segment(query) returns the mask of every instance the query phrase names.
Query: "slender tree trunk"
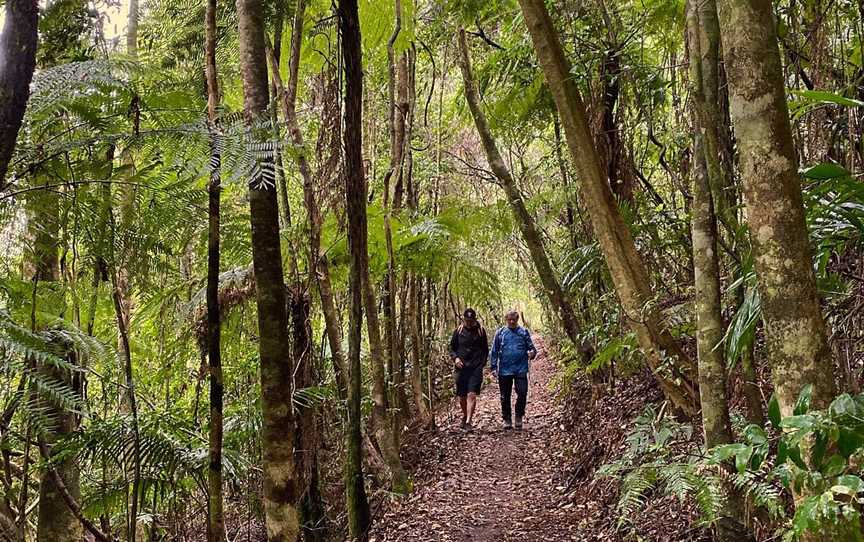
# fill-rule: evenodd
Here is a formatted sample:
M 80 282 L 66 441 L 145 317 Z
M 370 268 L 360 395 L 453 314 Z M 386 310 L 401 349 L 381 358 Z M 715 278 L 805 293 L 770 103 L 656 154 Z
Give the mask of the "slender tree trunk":
M 291 358 L 291 344 L 288 325 L 279 231 L 279 214 L 274 179 L 265 179 L 260 174 L 250 180 L 249 198 L 252 233 L 253 265 L 255 275 L 258 316 L 262 414 L 262 445 L 265 524 L 269 542 L 294 542 L 300 533 L 297 504 L 299 498 L 294 460 L 295 436 L 295 420 L 292 401 L 294 364 Z M 236 0 L 241 70 L 244 93 L 244 110 L 247 122 L 251 125 L 268 113 L 268 79 L 265 46 L 264 7 L 261 0 Z M 257 171 L 267 171 L 268 163 Z
M 649 366 L 656 375 L 666 397 L 684 414 L 691 416 L 698 412 L 698 392 L 695 381 L 695 366 L 664 326 L 662 315 L 654 305 L 655 301 L 648 275 L 628 228 L 620 214 L 600 163 L 586 119 L 585 108 L 553 24 L 543 0 L 519 0 L 539 60 L 559 112 L 569 150 L 580 177 L 583 200 L 590 213 L 594 232 L 597 237 L 629 324 L 634 329 Z
M 396 286 L 391 217 L 395 205 L 391 205 L 391 181 L 401 186 L 402 181 L 403 141 L 405 133 L 404 115 L 397 109 L 396 94 L 403 95 L 404 77 L 397 77 L 397 62 L 395 58 L 394 45 L 402 27 L 401 0 L 395 0 L 395 27 L 387 43 L 388 63 L 388 98 L 390 147 L 390 167 L 385 175 L 383 193 L 385 243 L 387 252 L 387 269 L 382 296 L 384 332 L 384 350 L 379 350 L 384 356 L 382 371 L 373 370 L 373 398 L 375 405 L 373 420 L 376 439 L 390 471 L 392 489 L 397 492 L 407 492 L 407 476 L 401 464 L 400 453 L 399 401 L 396 396 L 399 391 L 393 388 L 398 361 L 396 322 Z M 370 284 L 368 288 L 366 309 L 370 328 L 377 317 L 370 314 L 378 310 Z M 398 69 L 399 73 L 403 73 L 402 60 L 400 57 Z M 372 342 L 372 333 L 370 329 L 370 351 Z M 369 281 L 368 272 L 365 281 Z
M 0 39 L 0 193 L 4 189 L 6 175 L 23 119 L 29 94 L 29 88 L 35 67 L 35 59 L 37 46 L 38 2 L 34 0 L 7 0 L 5 7 L 5 23 Z
M 724 326 L 723 322 L 717 223 L 706 163 L 705 130 L 697 118 L 695 124 L 693 163 L 693 183 L 691 213 L 698 365 L 700 399 L 705 446 L 709 448 L 733 442 L 726 385 L 727 379 L 723 344 Z M 703 106 L 706 96 L 703 78 L 699 12 L 692 2 L 688 2 L 686 9 L 688 43 L 689 47 L 692 96 L 696 109 Z M 722 542 L 736 542 L 754 539 L 745 528 L 744 500 L 732 485 L 727 483 L 727 499 L 717 525 L 717 539 Z
M 368 262 L 366 251 L 366 182 L 363 172 L 362 151 L 362 113 L 363 77 L 361 51 L 360 26 L 357 0 L 338 0 L 338 14 L 345 82 L 343 144 L 345 155 L 346 210 L 348 219 L 348 238 L 351 261 L 349 278 L 351 295 L 349 329 L 348 430 L 346 436 L 345 482 L 349 533 L 352 540 L 367 541 L 371 517 L 364 484 L 362 464 L 362 427 L 361 410 L 362 380 L 360 355 L 361 351 L 363 304 L 363 272 Z
M 299 503 L 300 517 L 302 524 L 303 539 L 308 542 L 325 540 L 326 536 L 326 517 L 319 487 L 319 457 L 320 437 L 318 433 L 317 408 L 314 402 L 301 400 L 297 417 L 297 437 L 298 447 L 296 451 L 297 463 L 303 485 Z M 290 316 L 292 331 L 293 356 L 296 361 L 296 388 L 301 389 L 315 385 L 316 379 L 310 321 L 310 301 L 308 295 L 299 287 L 291 288 L 290 307 Z
M 216 60 L 216 20 L 217 0 L 208 0 L 205 15 L 205 62 L 208 97 L 208 117 L 211 141 L 210 179 L 208 185 L 209 213 L 208 230 L 207 303 L 207 345 L 210 379 L 210 399 L 208 490 L 209 513 L 208 542 L 223 542 L 226 536 L 223 503 L 223 470 L 222 457 L 223 435 L 223 375 L 221 363 L 221 325 L 219 301 L 220 249 L 220 222 L 221 156 L 218 143 L 217 112 L 219 101 L 219 91 Z
M 57 483 L 58 478 L 63 481 L 65 487 L 75 499 L 80 499 L 80 473 L 74 457 L 66 457 L 54 467 L 55 478 L 49 469 L 43 472 L 40 480 L 37 531 L 37 542 L 76 542 L 82 538 L 81 525 L 67 504 Z M 28 230 L 33 244 L 32 259 L 26 263 L 26 274 L 34 283 L 33 304 L 37 302 L 36 290 L 41 287 L 50 288 L 59 278 L 58 242 L 59 230 L 59 195 L 51 190 L 46 189 L 33 192 L 28 199 Z M 51 455 L 50 445 L 75 431 L 77 427 L 76 415 L 55 402 L 50 396 L 40 396 L 38 400 L 41 407 L 46 410 L 44 415 L 54 422 L 45 438 L 46 450 Z M 46 364 L 38 364 L 38 370 L 43 378 L 68 386 L 73 386 L 73 379 L 67 370 Z M 47 181 L 47 177 L 37 173 L 34 182 Z M 40 307 L 39 311 L 52 312 L 52 307 Z M 30 324 L 35 329 L 37 325 L 35 320 Z M 28 490 L 25 485 L 22 490 L 25 494 Z M 70 356 L 70 361 L 74 361 L 74 356 Z M 34 315 L 37 307 L 33 307 Z
M 288 71 L 289 79 L 287 88 L 283 86 L 274 49 L 268 55 L 272 71 L 274 88 L 280 101 L 291 142 L 299 151 L 294 155 L 303 183 L 304 204 L 306 208 L 309 232 L 310 272 L 315 277 L 321 302 L 327 336 L 333 360 L 334 371 L 341 398 L 344 398 L 347 387 L 345 362 L 341 342 L 341 324 L 332 289 L 328 262 L 321 254 L 321 242 L 322 216 L 315 192 L 315 181 L 305 148 L 305 143 L 296 114 L 296 100 L 305 9 L 305 0 L 299 0 L 297 4 L 292 29 L 292 40 Z
M 131 418 L 131 428 L 133 440 L 133 480 L 131 494 L 131 501 L 127 526 L 127 537 L 130 542 L 135 542 L 137 531 L 137 519 L 138 515 L 141 477 L 141 452 L 137 403 L 129 337 L 129 321 L 124 313 L 122 298 L 123 294 L 117 276 L 120 271 L 112 271 L 112 293 L 120 345 L 120 355 L 123 368 L 125 383 L 125 403 Z
M 563 291 L 550 262 L 541 237 L 533 218 L 527 209 L 521 194 L 498 149 L 485 115 L 480 106 L 480 101 L 471 66 L 467 39 L 464 29 L 460 29 L 458 38 L 460 53 L 460 66 L 463 76 L 466 99 L 484 148 L 490 167 L 502 186 L 530 253 L 533 262 L 551 306 L 571 341 L 578 347 L 584 363 L 589 363 L 594 354 L 593 346 L 581 336 L 582 331 L 571 305 Z
M 422 424 L 426 426 L 430 425 L 432 416 L 424 396 L 422 373 L 422 359 L 421 350 L 422 346 L 421 331 L 421 308 L 422 294 L 420 285 L 422 279 L 412 273 L 409 279 L 408 316 L 410 335 L 411 369 L 411 382 L 415 406 Z
M 127 29 L 126 38 L 126 51 L 129 56 L 134 59 L 137 59 L 138 46 L 137 48 L 138 34 L 139 8 L 139 0 L 129 0 L 128 9 Z
M 719 0 L 718 7 L 730 96 L 730 109 L 738 144 L 748 221 L 774 383 L 782 415 L 791 415 L 800 392 L 808 384 L 813 386 L 812 405 L 816 408 L 826 407 L 835 395 L 833 368 L 812 265 L 797 164 L 785 95 L 783 75 L 771 2 L 767 0 Z

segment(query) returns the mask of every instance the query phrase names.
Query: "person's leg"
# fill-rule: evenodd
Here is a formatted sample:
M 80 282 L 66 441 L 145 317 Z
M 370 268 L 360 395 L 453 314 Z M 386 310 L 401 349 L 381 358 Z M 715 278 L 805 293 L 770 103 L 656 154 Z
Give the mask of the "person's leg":
M 527 375 L 520 375 L 515 377 L 515 381 L 516 395 L 517 395 L 515 407 L 516 423 L 516 428 L 521 428 L 522 424 L 522 420 L 525 413 L 526 405 L 527 401 L 528 383 Z
M 510 425 L 512 420 L 511 413 L 511 398 L 513 382 L 513 376 L 505 375 L 499 375 L 498 378 L 499 387 L 501 398 L 502 418 L 506 425 Z
M 483 379 L 483 367 L 481 366 L 473 369 L 468 385 L 467 404 L 467 422 L 470 426 L 473 422 L 473 418 L 476 408 L 477 397 L 481 391 Z
M 464 429 L 467 417 L 467 388 L 464 376 L 464 371 L 457 370 L 455 374 L 456 392 L 456 396 L 458 397 L 462 415 L 461 425 Z

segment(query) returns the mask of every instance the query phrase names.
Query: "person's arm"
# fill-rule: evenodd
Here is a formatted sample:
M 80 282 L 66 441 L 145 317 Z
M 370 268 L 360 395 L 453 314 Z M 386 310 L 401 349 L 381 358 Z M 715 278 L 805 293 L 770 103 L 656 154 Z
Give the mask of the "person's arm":
M 529 360 L 533 360 L 536 356 L 537 352 L 532 340 L 530 332 L 525 328 L 525 338 L 528 356 Z
M 500 353 L 499 337 L 500 333 L 500 329 L 496 331 L 493 339 L 491 351 L 489 355 L 491 372 L 496 373 L 498 365 L 498 360 Z
M 481 328 L 482 330 L 482 349 L 483 347 L 482 365 L 485 365 L 486 361 L 489 356 L 490 352 L 489 344 L 488 335 L 485 328 Z
M 457 329 L 451 337 L 449 348 L 450 352 L 449 351 L 450 356 L 454 363 L 457 369 L 461 369 L 463 365 L 462 361 L 458 355 L 459 341 L 459 330 Z

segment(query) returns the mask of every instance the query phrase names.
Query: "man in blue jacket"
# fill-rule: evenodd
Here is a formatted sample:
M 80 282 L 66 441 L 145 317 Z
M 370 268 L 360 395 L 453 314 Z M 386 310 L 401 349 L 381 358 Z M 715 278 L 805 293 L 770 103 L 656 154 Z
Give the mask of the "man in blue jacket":
M 515 426 L 517 430 L 521 429 L 527 400 L 529 360 L 533 360 L 536 355 L 536 351 L 529 331 L 518 325 L 519 319 L 519 312 L 511 311 L 505 315 L 506 326 L 499 329 L 494 336 L 490 357 L 492 376 L 497 378 L 501 397 L 502 415 L 505 431 L 513 428 L 511 416 L 511 393 L 515 383 L 517 397 L 515 407 Z

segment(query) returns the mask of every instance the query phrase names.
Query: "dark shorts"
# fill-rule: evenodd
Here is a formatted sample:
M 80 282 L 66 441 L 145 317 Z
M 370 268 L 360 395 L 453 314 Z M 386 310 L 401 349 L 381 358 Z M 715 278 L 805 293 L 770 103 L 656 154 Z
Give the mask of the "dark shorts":
M 456 391 L 456 396 L 463 397 L 470 393 L 479 394 L 482 386 L 483 376 L 483 365 L 472 368 L 468 367 L 455 371 Z

